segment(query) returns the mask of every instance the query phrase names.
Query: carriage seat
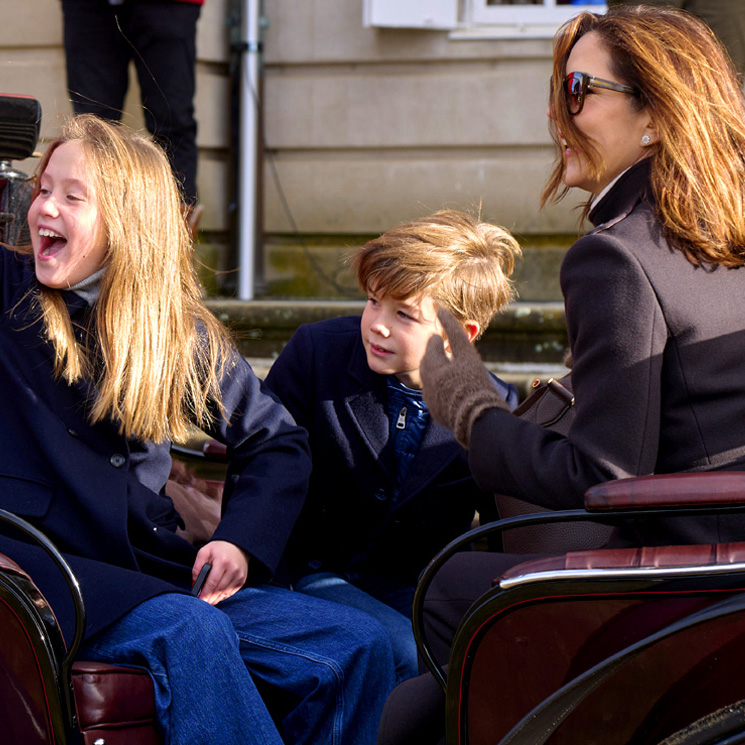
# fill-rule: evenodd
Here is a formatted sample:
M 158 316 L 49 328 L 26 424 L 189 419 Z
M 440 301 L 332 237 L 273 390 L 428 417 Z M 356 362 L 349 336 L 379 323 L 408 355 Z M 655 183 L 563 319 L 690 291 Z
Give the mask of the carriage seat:
M 160 741 L 157 733 L 153 683 L 149 674 L 143 669 L 94 662 L 75 662 L 72 668 L 72 680 L 79 727 L 83 734 L 83 745 L 158 745 Z
M 60 664 L 66 650 L 54 613 L 28 573 L 9 557 L 0 553 L 0 698 L 4 730 L 9 742 L 22 742 L 27 745 L 63 744 L 81 734 L 83 745 L 158 745 L 160 741 L 156 725 L 154 689 L 150 675 L 143 669 L 84 661 L 74 662 L 71 669 L 72 687 L 77 726 L 71 731 L 65 712 L 63 677 Z
M 721 471 L 708 473 L 696 472 L 635 477 L 601 483 L 588 490 L 585 496 L 585 507 L 588 512 L 598 514 L 637 509 L 691 508 L 704 510 L 708 507 L 742 504 L 745 499 L 745 473 Z M 669 567 L 691 565 L 704 566 L 745 562 L 745 542 L 707 545 L 667 546 L 570 551 L 563 554 L 524 562 L 505 571 L 501 578 L 510 578 L 529 573 L 576 569 L 651 567 Z

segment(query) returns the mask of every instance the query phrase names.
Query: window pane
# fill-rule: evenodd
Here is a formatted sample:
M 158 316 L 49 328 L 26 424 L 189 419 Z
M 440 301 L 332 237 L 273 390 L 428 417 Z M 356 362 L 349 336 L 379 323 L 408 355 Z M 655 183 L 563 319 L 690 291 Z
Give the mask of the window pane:
M 535 5 L 549 7 L 568 5 L 605 5 L 604 0 L 513 0 L 486 0 L 486 6 L 504 6 L 527 5 Z

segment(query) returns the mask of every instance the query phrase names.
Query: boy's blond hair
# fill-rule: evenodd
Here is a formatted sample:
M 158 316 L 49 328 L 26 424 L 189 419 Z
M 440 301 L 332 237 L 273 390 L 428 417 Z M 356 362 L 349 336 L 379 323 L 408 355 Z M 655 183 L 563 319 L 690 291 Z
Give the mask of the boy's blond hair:
M 428 295 L 441 307 L 451 312 L 459 321 L 474 320 L 480 325 L 479 337 L 493 316 L 515 297 L 516 293 L 510 277 L 521 250 L 515 238 L 505 229 L 479 220 L 464 212 L 453 210 L 442 210 L 430 215 L 398 226 L 365 244 L 352 256 L 351 263 L 363 291 L 398 299 Z

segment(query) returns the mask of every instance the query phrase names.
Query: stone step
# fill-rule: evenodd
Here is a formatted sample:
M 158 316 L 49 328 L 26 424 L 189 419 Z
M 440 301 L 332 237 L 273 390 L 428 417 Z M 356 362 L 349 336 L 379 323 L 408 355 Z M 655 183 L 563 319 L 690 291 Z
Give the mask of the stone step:
M 554 302 L 519 302 L 511 304 L 502 314 L 493 319 L 488 329 L 478 343 L 478 349 L 488 368 L 504 379 L 515 384 L 523 395 L 527 393 L 533 380 L 562 376 L 566 371 L 563 361 L 567 343 L 563 304 Z M 259 376 L 263 377 L 298 325 L 345 315 L 360 315 L 364 307 L 363 300 L 271 300 L 249 301 L 209 298 L 207 304 L 217 317 L 233 330 L 240 350 L 250 362 Z
M 344 299 L 359 297 L 358 282 L 347 261 L 350 251 L 377 236 L 371 235 L 274 235 L 265 236 L 263 257 L 265 261 L 263 279 L 263 291 L 274 297 L 295 297 L 310 298 L 322 296 Z M 560 300 L 562 296 L 559 284 L 559 270 L 566 251 L 576 239 L 577 234 L 521 234 L 519 238 L 524 255 L 517 263 L 513 277 L 521 300 L 530 302 Z M 217 265 L 205 255 L 207 265 Z M 229 280 L 232 274 L 222 275 L 224 281 Z
M 323 300 L 276 300 L 242 301 L 234 299 L 208 298 L 206 303 L 216 316 L 233 330 L 240 350 L 246 357 L 271 358 L 276 357 L 298 325 L 345 315 L 361 315 L 365 302 L 356 300 L 337 301 Z M 493 320 L 478 344 L 479 350 L 485 360 L 496 362 L 561 364 L 567 344 L 563 304 L 555 302 L 518 302 L 510 305 Z

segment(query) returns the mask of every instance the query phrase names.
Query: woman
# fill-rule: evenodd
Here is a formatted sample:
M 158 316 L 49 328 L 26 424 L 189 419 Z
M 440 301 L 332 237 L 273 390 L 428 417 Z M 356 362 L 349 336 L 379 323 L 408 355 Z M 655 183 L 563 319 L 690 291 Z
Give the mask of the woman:
M 741 469 L 745 463 L 745 354 L 745 316 L 740 305 L 745 293 L 745 110 L 741 88 L 723 47 L 704 24 L 682 10 L 642 7 L 613 7 L 605 16 L 582 12 L 560 29 L 555 40 L 549 122 L 558 157 L 544 193 L 544 200 L 559 199 L 573 186 L 589 192 L 585 213 L 595 227 L 570 247 L 561 268 L 577 415 L 567 438 L 511 416 L 486 387 L 482 364 L 457 335 L 457 328 L 445 317 L 454 357 L 449 360 L 435 338 L 422 365 L 424 394 L 433 416 L 450 429 L 469 451 L 469 463 L 479 487 L 552 508 L 580 508 L 586 489 L 606 480 L 645 474 L 698 470 Z M 471 552 L 455 556 L 435 579 L 425 605 L 430 635 L 439 659 L 445 661 L 454 629 L 467 607 L 515 557 Z M 728 541 L 744 535 L 742 517 L 669 519 L 626 525 L 618 542 L 655 544 Z
M 82 658 L 146 666 L 154 679 L 158 719 L 165 743 L 371 742 L 382 701 L 394 678 L 390 650 L 384 630 L 362 614 L 265 584 L 275 569 L 304 498 L 310 466 L 305 434 L 258 380 L 201 301 L 177 187 L 164 153 L 149 140 L 90 115 L 72 119 L 41 160 L 35 197 L 28 218 L 33 247 L 23 252 L 0 248 L 0 506 L 26 518 L 51 537 L 67 557 L 80 582 L 88 615 Z M 169 440 L 182 436 L 192 422 L 229 445 L 230 461 L 222 519 L 210 541 L 198 551 L 176 533 L 181 519 L 163 490 L 170 470 Z M 69 640 L 72 613 L 57 574 L 33 547 L 2 534 L 0 548 L 31 573 L 51 603 Z M 213 566 L 199 598 L 189 595 L 190 586 L 206 562 Z

